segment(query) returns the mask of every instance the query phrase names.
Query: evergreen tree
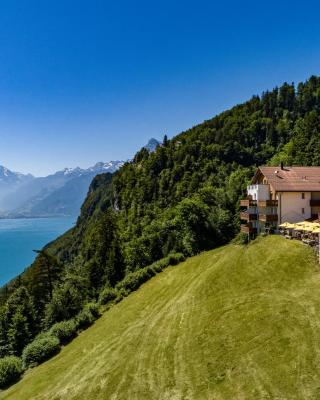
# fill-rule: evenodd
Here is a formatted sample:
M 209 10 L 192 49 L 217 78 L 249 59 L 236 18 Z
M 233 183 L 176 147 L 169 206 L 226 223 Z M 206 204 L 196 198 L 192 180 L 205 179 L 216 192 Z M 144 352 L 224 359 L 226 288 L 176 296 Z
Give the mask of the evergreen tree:
M 15 355 L 20 356 L 24 347 L 31 341 L 32 337 L 29 326 L 30 322 L 27 318 L 23 313 L 23 308 L 18 308 L 14 314 L 8 326 L 8 332 L 7 336 L 8 340 L 8 344 L 11 354 Z

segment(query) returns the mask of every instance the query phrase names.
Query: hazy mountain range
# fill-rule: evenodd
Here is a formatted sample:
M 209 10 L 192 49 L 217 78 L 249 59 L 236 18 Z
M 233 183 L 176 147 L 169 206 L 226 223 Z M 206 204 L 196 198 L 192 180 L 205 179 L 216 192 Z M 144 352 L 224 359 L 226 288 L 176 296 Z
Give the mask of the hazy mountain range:
M 14 172 L 3 166 L 0 166 L 0 218 L 8 217 L 12 218 L 23 217 L 41 217 L 78 215 L 82 204 L 86 196 L 90 183 L 95 176 L 102 173 L 113 173 L 123 165 L 125 161 L 117 160 L 119 161 L 99 162 L 93 166 L 85 169 L 79 167 L 73 168 L 67 168 L 45 177 L 35 177 L 30 174 L 23 174 L 19 172 Z M 148 144 L 144 147 L 153 152 L 160 143 L 155 139 L 150 139 Z

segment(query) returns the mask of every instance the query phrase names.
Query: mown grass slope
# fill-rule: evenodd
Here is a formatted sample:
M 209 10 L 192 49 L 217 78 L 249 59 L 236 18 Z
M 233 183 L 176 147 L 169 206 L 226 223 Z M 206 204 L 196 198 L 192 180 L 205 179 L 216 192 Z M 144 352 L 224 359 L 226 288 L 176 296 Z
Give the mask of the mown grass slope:
M 2 394 L 2 399 L 29 400 L 45 400 L 152 399 L 193 399 L 320 399 L 320 275 L 312 251 L 300 243 L 273 236 L 257 240 L 246 247 L 230 245 L 196 256 L 177 266 L 169 268 L 145 284 L 136 292 L 104 314 L 102 318 L 65 348 L 55 358 L 28 372 L 20 382 Z

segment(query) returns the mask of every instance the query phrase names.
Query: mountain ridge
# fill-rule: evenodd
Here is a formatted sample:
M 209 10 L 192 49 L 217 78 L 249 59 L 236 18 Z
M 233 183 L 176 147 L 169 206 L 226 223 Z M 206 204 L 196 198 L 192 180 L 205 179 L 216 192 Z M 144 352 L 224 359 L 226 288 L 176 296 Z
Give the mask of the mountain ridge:
M 124 165 L 126 161 L 118 160 L 113 160 L 106 162 L 98 162 L 88 168 L 74 167 L 67 167 L 47 176 L 41 177 L 35 177 L 30 174 L 23 174 L 18 172 L 14 172 L 5 167 L 0 166 L 0 218 L 19 218 L 63 216 L 76 216 L 79 214 L 81 205 L 84 200 L 92 180 L 96 175 L 115 172 Z M 144 147 L 150 153 L 154 152 L 161 143 L 152 137 Z M 7 190 L 1 190 L 5 185 L 9 186 Z M 73 195 L 71 192 L 71 187 L 73 187 Z M 1 179 L 5 182 L 2 186 Z
M 72 168 L 65 168 L 47 176 L 43 177 L 35 177 L 30 174 L 26 175 L 19 173 L 13 172 L 5 167 L 0 167 L 0 174 L 2 170 L 9 176 L 15 177 L 15 185 L 7 192 L 2 192 L 0 203 L 2 210 L 0 217 L 5 218 L 38 217 L 78 215 L 80 207 L 85 197 L 91 181 L 97 174 L 104 173 L 113 173 L 123 165 L 125 161 L 111 161 L 109 162 L 98 162 L 94 165 L 86 169 L 78 167 Z M 67 193 L 70 180 L 78 180 L 78 187 L 72 199 L 64 198 L 63 193 L 64 187 Z M 54 198 L 55 195 L 60 197 L 59 204 L 55 206 L 54 202 L 49 205 L 49 200 Z M 73 185 L 75 189 L 77 186 L 74 181 Z M 45 210 L 45 203 L 49 208 Z

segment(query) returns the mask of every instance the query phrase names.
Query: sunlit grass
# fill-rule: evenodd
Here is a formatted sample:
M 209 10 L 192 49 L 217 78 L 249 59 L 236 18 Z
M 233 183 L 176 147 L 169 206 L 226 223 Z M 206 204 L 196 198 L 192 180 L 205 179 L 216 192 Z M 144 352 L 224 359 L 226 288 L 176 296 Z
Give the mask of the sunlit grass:
M 280 237 L 267 237 L 253 242 L 247 247 L 229 245 L 194 257 L 177 266 L 169 268 L 145 284 L 138 290 L 109 311 L 97 322 L 65 348 L 52 360 L 28 372 L 22 380 L 3 394 L 3 399 L 29 400 L 118 399 L 162 399 L 315 399 L 320 397 L 320 276 L 311 250 L 298 242 L 288 241 Z

